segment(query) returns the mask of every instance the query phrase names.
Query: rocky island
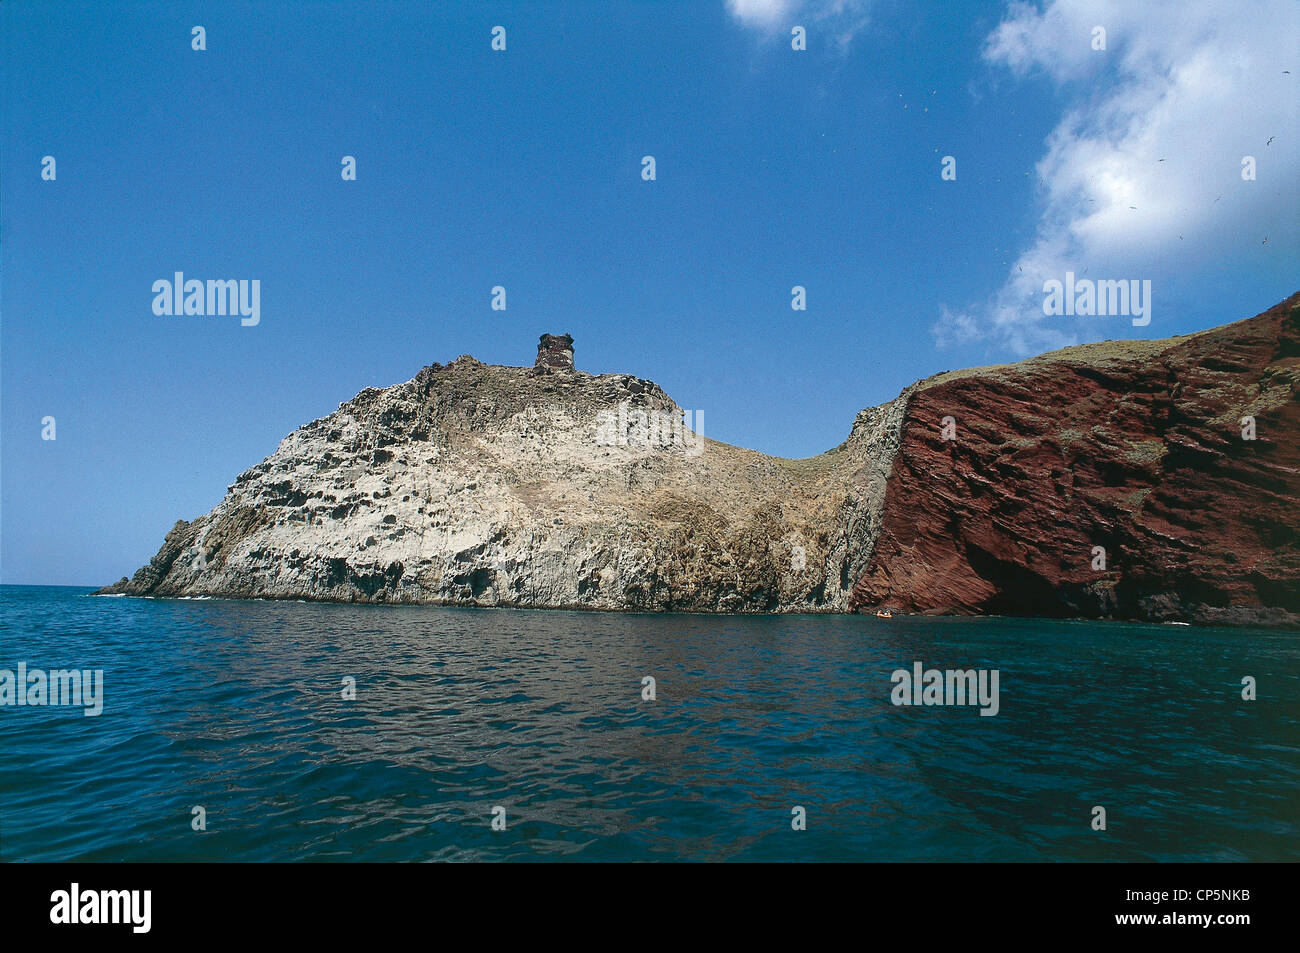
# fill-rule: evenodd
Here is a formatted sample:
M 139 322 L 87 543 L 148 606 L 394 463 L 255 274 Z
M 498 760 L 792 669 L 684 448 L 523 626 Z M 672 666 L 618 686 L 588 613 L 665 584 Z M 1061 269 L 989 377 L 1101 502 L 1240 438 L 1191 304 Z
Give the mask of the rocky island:
M 652 382 L 621 374 L 594 375 L 575 369 L 572 336 L 543 334 L 533 367 L 488 366 L 467 355 L 388 388 L 371 388 L 286 437 L 270 457 L 240 475 L 211 513 L 175 524 L 150 564 L 100 593 L 615 610 L 766 613 L 859 611 L 887 605 L 897 612 L 1025 615 L 1300 627 L 1300 308 L 1300 292 L 1257 317 L 1196 334 L 1155 341 L 1114 341 L 1073 347 L 1014 364 L 943 373 L 912 385 L 894 400 L 859 413 L 842 445 L 801 461 L 773 457 L 706 438 L 701 423 Z

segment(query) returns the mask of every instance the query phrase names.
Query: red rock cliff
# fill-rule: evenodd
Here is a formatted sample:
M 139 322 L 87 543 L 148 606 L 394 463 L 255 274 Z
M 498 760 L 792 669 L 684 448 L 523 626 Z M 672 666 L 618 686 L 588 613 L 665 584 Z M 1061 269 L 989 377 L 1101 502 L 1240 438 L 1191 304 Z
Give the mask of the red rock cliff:
M 867 568 L 854 587 L 849 607 L 860 609 L 881 604 L 905 611 L 1122 618 L 1244 624 L 1300 625 L 1300 304 L 1299 293 L 1257 317 L 1198 334 L 1154 342 L 1110 342 L 1073 348 L 1012 365 L 945 374 L 920 384 L 910 401 L 884 504 L 882 530 Z M 1242 417 L 1255 418 L 1255 440 L 1243 439 Z M 1105 569 L 1094 568 L 1094 546 L 1105 548 Z M 955 426 L 955 439 L 944 439 L 944 417 Z

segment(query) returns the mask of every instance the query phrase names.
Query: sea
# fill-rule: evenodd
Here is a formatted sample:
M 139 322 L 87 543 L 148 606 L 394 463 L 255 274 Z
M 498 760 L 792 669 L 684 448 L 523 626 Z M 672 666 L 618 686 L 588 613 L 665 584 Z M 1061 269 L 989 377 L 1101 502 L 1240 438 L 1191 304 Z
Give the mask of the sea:
M 1013 618 L 632 614 L 250 601 L 111 598 L 81 588 L 0 586 L 0 674 L 13 673 L 0 713 L 0 861 L 960 861 L 1279 861 L 1300 859 L 1300 632 Z M 14 705 L 19 663 L 28 671 L 102 670 L 100 705 Z M 918 662 L 927 670 L 997 673 L 997 713 L 937 688 L 929 704 L 894 704 Z

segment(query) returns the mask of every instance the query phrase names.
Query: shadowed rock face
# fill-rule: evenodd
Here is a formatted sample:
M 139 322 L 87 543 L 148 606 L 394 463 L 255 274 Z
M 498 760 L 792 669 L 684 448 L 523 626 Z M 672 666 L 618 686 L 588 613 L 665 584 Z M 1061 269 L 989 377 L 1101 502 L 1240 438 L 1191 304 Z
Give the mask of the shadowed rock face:
M 910 400 L 884 506 L 883 527 L 867 571 L 853 589 L 852 608 L 883 604 L 910 612 L 975 613 L 1300 625 L 1300 294 L 1257 317 L 1200 334 L 1158 342 L 1111 342 L 1071 349 L 1014 365 L 945 374 L 920 384 Z M 1254 417 L 1256 440 L 1243 439 L 1243 417 Z M 953 417 L 956 439 L 943 439 L 943 418 Z M 1097 546 L 1105 549 L 1105 570 L 1095 555 Z
M 174 526 L 150 564 L 102 592 L 474 605 L 723 612 L 836 612 L 886 605 L 902 611 L 1095 617 L 1300 626 L 1300 343 L 1299 294 L 1256 318 L 1178 339 L 1084 345 L 1012 365 L 943 374 L 907 388 L 895 401 L 860 412 L 844 444 L 804 461 L 770 457 L 685 432 L 691 444 L 609 440 L 610 421 L 680 421 L 683 411 L 652 381 L 572 370 L 572 337 L 543 335 L 534 368 L 487 366 L 466 355 L 386 389 L 369 388 L 331 414 L 292 433 L 271 456 L 239 477 L 213 512 Z M 1241 439 L 1244 416 L 1254 417 L 1256 440 Z M 952 417 L 954 440 L 943 439 L 943 418 Z M 1105 569 L 1095 568 L 1095 546 L 1105 548 Z

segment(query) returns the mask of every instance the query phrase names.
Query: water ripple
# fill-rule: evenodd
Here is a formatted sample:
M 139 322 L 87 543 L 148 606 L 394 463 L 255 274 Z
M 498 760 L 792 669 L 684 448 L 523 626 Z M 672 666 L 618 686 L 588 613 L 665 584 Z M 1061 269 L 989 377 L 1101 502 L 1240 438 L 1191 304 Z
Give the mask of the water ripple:
M 669 616 L 90 598 L 81 590 L 0 586 L 0 668 L 105 668 L 105 709 L 96 719 L 70 708 L 0 707 L 0 855 L 6 860 L 932 860 L 1300 860 L 1300 652 L 1295 633 L 999 619 Z M 889 702 L 890 673 L 919 659 L 927 667 L 998 668 L 1002 711 L 987 719 L 972 708 L 896 707 Z M 1259 680 L 1259 701 L 1242 702 L 1239 682 L 1246 673 Z M 1091 809 L 1107 807 L 1108 831 L 1091 830 Z M 807 809 L 807 831 L 790 829 L 794 806 Z M 640 699 L 645 674 L 657 679 L 657 700 Z M 507 830 L 489 827 L 496 805 L 507 808 Z M 207 831 L 191 829 L 193 807 L 207 811 Z M 356 700 L 342 698 L 345 677 L 356 680 Z

